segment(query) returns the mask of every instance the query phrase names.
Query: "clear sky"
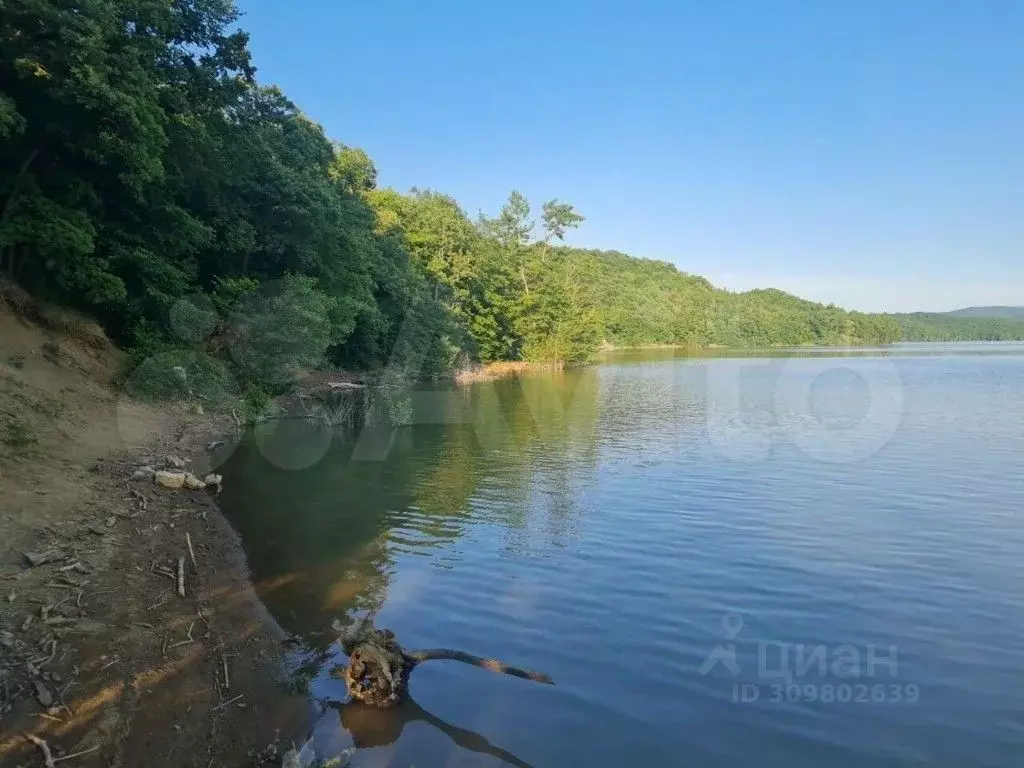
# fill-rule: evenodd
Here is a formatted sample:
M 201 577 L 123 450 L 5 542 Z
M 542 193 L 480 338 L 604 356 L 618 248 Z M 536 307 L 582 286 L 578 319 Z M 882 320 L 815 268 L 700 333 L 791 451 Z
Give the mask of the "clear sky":
M 1024 304 L 1024 0 L 631 0 L 521 0 L 515 3 L 442 0 L 292 0 L 239 0 L 261 82 L 278 84 L 334 139 L 364 148 L 375 159 L 383 186 L 432 188 L 454 195 L 470 213 L 497 211 L 510 188 L 518 188 L 538 207 L 545 198 L 557 197 L 575 204 L 588 219 L 569 242 L 669 261 L 733 290 L 772 286 L 858 310 L 944 310 L 972 304 Z

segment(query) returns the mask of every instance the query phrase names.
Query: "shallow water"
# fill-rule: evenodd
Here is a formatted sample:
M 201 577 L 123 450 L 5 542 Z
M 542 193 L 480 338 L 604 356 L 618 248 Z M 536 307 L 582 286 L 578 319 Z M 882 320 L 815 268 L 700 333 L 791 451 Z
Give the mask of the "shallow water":
M 543 686 L 451 662 L 430 662 L 411 677 L 412 703 L 398 714 L 329 707 L 317 724 L 315 742 L 321 757 L 356 742 L 354 765 L 500 765 L 1015 766 L 1024 764 L 1024 345 L 983 345 L 900 345 L 882 350 L 797 350 L 761 357 L 724 353 L 701 359 L 670 350 L 617 353 L 584 370 L 415 394 L 413 426 L 346 437 L 290 420 L 264 426 L 227 459 L 222 506 L 243 537 L 260 594 L 279 622 L 309 645 L 299 657 L 317 698 L 342 700 L 345 690 L 326 671 L 344 658 L 331 643 L 330 620 L 369 609 L 409 647 L 456 647 L 552 674 L 557 686 Z

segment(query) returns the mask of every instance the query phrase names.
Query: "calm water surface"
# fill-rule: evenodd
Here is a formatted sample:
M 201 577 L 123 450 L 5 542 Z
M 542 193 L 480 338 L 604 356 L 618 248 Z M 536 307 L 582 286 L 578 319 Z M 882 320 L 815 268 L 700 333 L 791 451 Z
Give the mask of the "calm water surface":
M 261 596 L 284 628 L 303 637 L 308 648 L 295 656 L 319 700 L 333 700 L 315 725 L 315 745 L 323 758 L 356 743 L 353 765 L 714 766 L 1021 766 L 1024 758 L 1024 345 L 906 345 L 884 350 L 790 351 L 771 357 L 725 354 L 700 360 L 671 350 L 613 355 L 585 370 L 413 395 L 413 425 L 347 437 L 294 420 L 267 425 L 238 447 L 225 464 L 224 508 L 243 537 Z M 431 662 L 413 673 L 409 706 L 383 715 L 343 705 L 344 687 L 326 672 L 345 659 L 331 642 L 330 620 L 370 609 L 409 647 L 450 646 L 550 673 L 558 684 L 547 687 L 451 662 Z

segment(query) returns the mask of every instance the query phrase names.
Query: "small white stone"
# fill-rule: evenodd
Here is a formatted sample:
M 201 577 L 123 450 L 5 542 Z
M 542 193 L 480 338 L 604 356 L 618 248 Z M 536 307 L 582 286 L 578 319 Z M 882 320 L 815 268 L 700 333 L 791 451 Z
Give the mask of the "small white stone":
M 165 488 L 176 490 L 181 488 L 185 485 L 186 479 L 186 474 L 182 472 L 157 471 L 154 475 L 154 479 L 157 484 Z
M 206 487 L 206 483 L 201 480 L 193 474 L 190 473 L 185 475 L 184 482 L 185 487 L 190 490 L 201 490 Z

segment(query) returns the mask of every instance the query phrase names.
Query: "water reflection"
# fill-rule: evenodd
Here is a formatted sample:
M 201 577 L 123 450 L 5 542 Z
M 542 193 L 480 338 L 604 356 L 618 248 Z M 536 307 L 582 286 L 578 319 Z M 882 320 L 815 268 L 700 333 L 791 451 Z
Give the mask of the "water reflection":
M 329 706 L 337 712 L 342 727 L 350 733 L 355 747 L 360 748 L 386 747 L 396 743 L 407 725 L 414 723 L 423 723 L 436 729 L 461 748 L 478 754 L 489 755 L 518 768 L 532 768 L 529 764 L 510 752 L 494 745 L 485 737 L 478 733 L 453 725 L 430 713 L 411 698 L 399 706 L 383 711 L 353 702 L 330 702 Z
M 908 342 L 882 346 L 823 347 L 809 346 L 759 348 L 750 349 L 669 347 L 613 350 L 601 353 L 598 358 L 600 363 L 620 364 L 658 361 L 745 358 L 794 357 L 814 358 L 831 357 L 932 357 L 1019 354 L 1024 350 L 1024 344 L 1018 341 L 992 341 L 988 342 L 950 342 L 946 343 Z
M 508 553 L 536 547 L 538 534 L 546 544 L 557 546 L 573 537 L 578 524 L 579 496 L 588 479 L 587 467 L 596 467 L 599 379 L 594 370 L 564 372 L 543 378 L 493 382 L 470 388 L 414 393 L 415 425 L 392 430 L 381 427 L 356 436 L 299 420 L 283 420 L 263 425 L 241 442 L 223 468 L 229 481 L 219 500 L 244 540 L 258 593 L 284 628 L 322 648 L 330 641 L 330 620 L 348 612 L 380 609 L 391 594 L 397 558 L 420 556 L 456 543 L 468 522 L 478 519 L 483 504 L 488 522 L 498 526 Z
M 334 734 L 382 747 L 359 753 L 352 763 L 437 765 L 502 759 L 517 765 L 676 765 L 684 758 L 699 766 L 764 765 L 1010 765 L 1024 746 L 1015 694 L 1024 683 L 1024 613 L 1013 587 L 1024 579 L 1020 434 L 1024 432 L 1024 347 L 992 344 L 973 350 L 840 350 L 834 367 L 812 360 L 675 359 L 676 352 L 634 355 L 620 364 L 416 396 L 413 426 L 369 432 L 362 441 L 297 422 L 273 424 L 246 440 L 227 463 L 222 504 L 244 539 L 261 595 L 282 626 L 306 640 L 302 670 L 318 700 L 339 696 L 325 669 L 339 661 L 329 623 L 347 613 L 370 611 L 410 647 L 448 646 L 549 672 L 560 681 L 557 690 L 454 665 L 427 666 L 413 679 L 418 703 L 390 715 L 340 707 L 328 717 Z M 778 700 L 758 673 L 761 641 L 776 647 L 898 647 L 900 685 L 919 685 L 923 695 L 911 706 Z M 851 425 L 864 418 L 872 377 L 889 366 L 898 372 L 905 395 L 897 431 L 868 456 L 838 464 L 822 460 L 793 441 L 794 425 L 822 423 L 829 440 L 849 442 Z M 734 642 L 744 684 L 760 686 L 760 700 L 737 704 L 732 693 L 736 677 L 698 672 L 714 648 Z M 791 412 L 779 408 L 778 391 L 808 383 L 807 403 Z M 722 616 L 739 612 L 746 618 L 739 638 L 722 637 Z M 827 676 L 803 681 L 818 691 L 842 681 Z M 517 754 L 498 758 L 495 743 Z

